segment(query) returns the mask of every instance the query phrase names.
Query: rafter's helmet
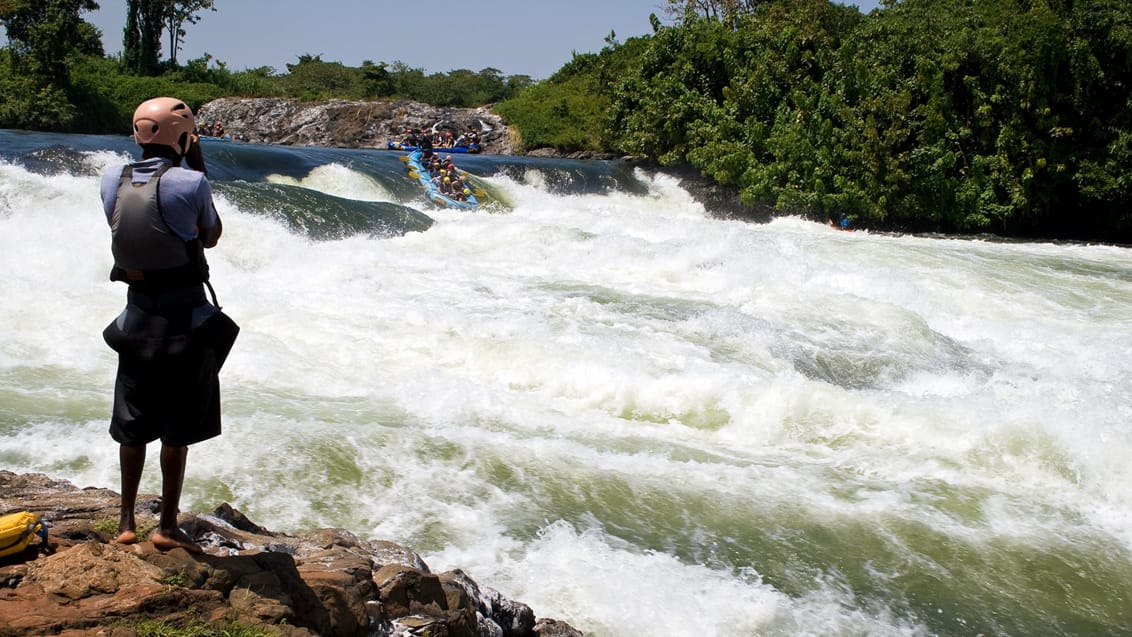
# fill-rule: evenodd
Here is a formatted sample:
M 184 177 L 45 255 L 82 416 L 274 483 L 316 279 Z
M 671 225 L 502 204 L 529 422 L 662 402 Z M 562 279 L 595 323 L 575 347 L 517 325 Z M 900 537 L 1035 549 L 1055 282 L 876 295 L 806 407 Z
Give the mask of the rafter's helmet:
M 135 141 L 140 145 L 153 144 L 170 146 L 180 155 L 186 154 L 189 148 L 191 136 L 195 129 L 194 115 L 189 107 L 181 100 L 169 97 L 158 97 L 146 101 L 137 107 L 133 116 L 133 129 Z

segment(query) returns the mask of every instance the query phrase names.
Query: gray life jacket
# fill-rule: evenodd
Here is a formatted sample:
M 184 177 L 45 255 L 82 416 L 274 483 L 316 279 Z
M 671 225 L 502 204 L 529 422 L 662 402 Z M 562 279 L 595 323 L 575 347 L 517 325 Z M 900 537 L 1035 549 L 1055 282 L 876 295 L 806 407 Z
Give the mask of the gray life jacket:
M 144 184 L 132 184 L 132 166 L 125 167 L 121 175 L 111 219 L 112 251 L 115 262 L 110 274 L 110 280 L 148 287 L 169 288 L 208 282 L 208 267 L 203 252 L 203 246 L 198 239 L 186 241 L 175 233 L 166 220 L 160 206 L 160 178 L 172 166 L 164 165 Z

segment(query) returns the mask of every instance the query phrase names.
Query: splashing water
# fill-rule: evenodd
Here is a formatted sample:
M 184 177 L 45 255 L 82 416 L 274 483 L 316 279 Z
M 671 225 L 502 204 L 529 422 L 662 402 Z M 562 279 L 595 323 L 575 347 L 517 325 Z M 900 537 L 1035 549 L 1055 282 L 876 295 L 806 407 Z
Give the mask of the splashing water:
M 222 375 L 225 434 L 191 449 L 183 508 L 209 509 L 226 500 L 265 526 L 287 532 L 329 525 L 412 546 L 437 570 L 461 567 L 479 581 L 592 635 L 1071 635 L 1132 633 L 1132 453 L 1132 252 L 1118 247 L 985 242 L 847 233 L 791 218 L 760 225 L 713 219 L 670 178 L 619 174 L 609 163 L 470 157 L 461 164 L 507 195 L 512 208 L 499 215 L 427 209 L 392 153 L 233 145 L 210 160 L 226 234 L 209 256 L 217 292 L 243 330 Z M 0 350 L 0 467 L 117 489 L 117 450 L 107 434 L 115 358 L 98 335 L 124 304 L 124 287 L 109 282 L 109 233 L 98 202 L 97 173 L 133 152 L 121 139 L 0 132 L 0 300 L 7 327 Z M 148 467 L 142 489 L 159 491 L 157 467 Z

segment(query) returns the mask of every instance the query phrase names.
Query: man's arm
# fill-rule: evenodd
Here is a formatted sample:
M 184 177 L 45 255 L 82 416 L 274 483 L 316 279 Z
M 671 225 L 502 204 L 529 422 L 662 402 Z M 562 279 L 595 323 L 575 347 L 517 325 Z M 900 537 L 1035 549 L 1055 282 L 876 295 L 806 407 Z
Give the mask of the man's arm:
M 185 154 L 185 162 L 187 167 L 207 175 L 207 169 L 204 162 L 200 141 L 198 136 L 194 134 L 190 138 L 189 148 Z
M 215 217 L 215 225 L 211 227 L 201 227 L 199 230 L 199 238 L 202 244 L 206 248 L 211 248 L 217 245 L 219 239 L 222 233 L 222 223 L 218 214 Z
M 222 223 L 213 201 L 211 185 L 206 177 L 200 175 L 196 193 L 197 206 L 199 210 L 196 227 L 197 237 L 205 248 L 211 248 L 216 245 L 222 233 Z
M 204 205 L 205 213 L 198 217 L 197 230 L 198 238 L 206 249 L 216 246 L 222 233 L 222 223 L 215 207 L 212 197 L 211 186 L 207 179 L 207 171 L 204 161 L 199 138 L 195 133 L 191 138 L 189 149 L 185 155 L 185 162 L 188 168 L 202 173 L 198 195 L 200 203 Z

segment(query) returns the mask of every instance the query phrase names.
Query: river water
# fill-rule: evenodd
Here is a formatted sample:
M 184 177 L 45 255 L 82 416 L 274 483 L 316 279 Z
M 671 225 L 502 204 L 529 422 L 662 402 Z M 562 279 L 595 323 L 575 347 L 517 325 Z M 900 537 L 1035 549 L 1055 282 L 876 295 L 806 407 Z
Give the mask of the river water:
M 456 157 L 497 203 L 474 214 L 429 208 L 395 153 L 209 143 L 205 148 L 226 233 L 209 257 L 219 301 L 244 330 L 222 373 L 225 434 L 190 449 L 183 510 L 209 510 L 226 501 L 266 527 L 289 533 L 330 526 L 411 546 L 437 571 L 461 567 L 480 583 L 595 636 L 1132 635 L 1132 250 L 1116 247 L 874 235 L 787 218 L 762 225 L 713 218 L 670 178 L 641 175 L 618 163 L 477 156 Z M 98 200 L 97 173 L 136 151 L 128 138 L 0 131 L 0 317 L 0 468 L 117 490 L 117 449 L 107 433 L 115 360 L 99 334 L 124 304 L 125 286 L 109 282 L 109 234 Z M 159 492 L 160 473 L 151 461 L 142 491 Z

